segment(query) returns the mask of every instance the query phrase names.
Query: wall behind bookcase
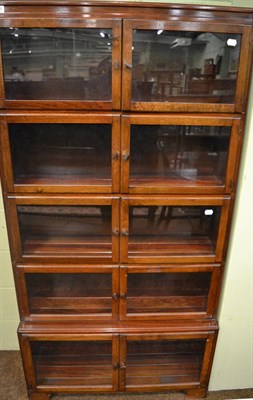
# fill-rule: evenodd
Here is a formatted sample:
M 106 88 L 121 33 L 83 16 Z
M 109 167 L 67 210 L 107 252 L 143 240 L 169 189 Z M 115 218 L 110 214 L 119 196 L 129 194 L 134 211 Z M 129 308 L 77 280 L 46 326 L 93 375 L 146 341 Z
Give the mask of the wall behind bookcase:
M 209 389 L 216 390 L 253 387 L 253 345 L 252 341 L 253 333 L 253 253 L 252 249 L 253 237 L 253 220 L 252 211 L 253 197 L 252 193 L 253 171 L 253 163 L 252 159 L 253 151 L 253 83 L 252 81 L 248 113 L 245 143 L 244 147 L 234 215 L 224 283 L 222 293 L 219 317 L 220 332 L 214 362 Z M 18 350 L 18 343 L 16 335 L 16 331 L 19 320 L 11 266 L 5 220 L 1 195 L 0 204 L 0 350 Z M 198 4 L 253 7 L 253 0 L 223 0 L 218 1 L 184 0 L 184 4 Z M 173 0 L 174 3 L 182 3 L 182 1 Z

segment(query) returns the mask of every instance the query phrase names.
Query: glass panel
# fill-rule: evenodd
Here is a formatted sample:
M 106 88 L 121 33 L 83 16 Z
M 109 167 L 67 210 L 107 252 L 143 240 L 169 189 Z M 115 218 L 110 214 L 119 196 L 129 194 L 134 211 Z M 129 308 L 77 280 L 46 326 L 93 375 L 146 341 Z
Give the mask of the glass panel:
M 84 342 L 76 341 L 40 341 L 30 342 L 31 346 L 32 354 L 36 377 L 36 381 L 37 385 L 62 386 L 82 386 L 95 387 L 99 385 L 112 387 L 112 346 L 111 341 L 101 341 L 88 341 Z
M 193 339 L 189 340 L 170 340 L 142 341 L 129 341 L 127 344 L 127 353 L 126 386 L 151 386 L 171 384 L 180 384 L 186 382 L 199 382 L 206 340 L 204 339 Z
M 127 313 L 165 313 L 196 312 L 205 312 L 207 307 L 207 303 L 211 277 L 211 273 L 208 272 L 202 273 L 131 273 L 129 270 L 128 275 L 127 306 Z
M 101 256 L 111 253 L 111 206 L 17 206 L 20 229 L 21 241 L 23 253 L 27 255 L 61 255 L 65 257 L 71 255 L 73 256 L 84 255 L 98 256 L 98 252 Z
M 130 185 L 131 179 L 146 180 L 152 179 L 153 184 L 165 183 L 169 185 L 175 184 L 192 185 L 225 185 L 225 180 L 231 127 L 203 126 L 175 126 L 169 125 L 165 126 L 153 125 L 135 125 L 131 127 L 130 150 L 131 157 L 130 166 Z
M 99 274 L 93 273 L 61 273 L 63 274 L 52 273 L 48 274 L 40 273 L 32 274 L 30 273 L 26 275 L 26 282 L 28 293 L 30 312 L 37 314 L 83 314 L 112 313 L 112 276 L 108 273 Z
M 49 184 L 53 185 L 62 184 L 86 184 L 92 184 L 92 180 L 95 180 L 97 184 L 111 179 L 111 125 L 89 124 L 9 124 L 9 130 L 12 161 L 13 165 L 14 181 L 17 184 Z
M 112 47 L 112 29 L 52 29 L 36 28 L 32 29 L 24 28 L 6 29 L 0 31 L 2 42 L 2 55 L 6 98 L 10 100 L 111 100 L 111 85 L 112 71 L 111 67 Z
M 132 101 L 167 101 L 219 103 L 233 103 L 235 92 L 240 51 L 241 35 L 237 34 L 185 31 L 173 31 L 133 30 L 133 69 L 132 92 Z
M 216 206 L 152 206 L 142 207 L 139 206 L 135 207 L 130 207 L 129 235 L 129 255 L 143 254 L 147 257 L 161 257 L 164 255 L 173 256 L 177 255 L 186 256 L 209 255 L 215 254 L 216 244 L 220 218 L 221 208 Z

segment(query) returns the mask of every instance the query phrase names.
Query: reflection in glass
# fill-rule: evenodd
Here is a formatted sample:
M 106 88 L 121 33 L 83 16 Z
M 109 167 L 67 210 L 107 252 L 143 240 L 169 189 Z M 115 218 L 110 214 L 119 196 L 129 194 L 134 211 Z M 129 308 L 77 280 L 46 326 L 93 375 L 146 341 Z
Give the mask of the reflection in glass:
M 199 382 L 205 348 L 206 339 L 192 339 L 188 340 L 171 340 L 139 341 L 128 341 L 127 346 L 127 353 L 126 386 L 134 385 L 143 386 L 156 386 L 170 384 L 179 384 L 185 382 Z
M 129 224 L 129 255 L 144 253 L 146 257 L 151 256 L 162 257 L 163 255 L 172 256 L 179 255 L 183 256 L 200 255 L 211 255 L 215 254 L 216 245 L 219 225 L 221 211 L 221 207 L 213 206 L 209 207 L 203 206 L 148 206 L 146 207 L 137 206 L 130 207 Z
M 22 248 L 24 254 L 29 255 L 52 255 L 56 254 L 62 256 L 91 254 L 93 256 L 98 253 L 102 254 L 111 252 L 111 206 L 39 206 L 17 206 Z
M 111 100 L 111 85 L 112 29 L 103 29 L 103 38 L 100 29 L 49 29 L 41 28 L 9 29 L 5 28 L 0 31 L 2 42 L 2 54 L 6 99 L 42 100 Z
M 11 152 L 14 176 L 14 183 L 19 184 L 64 184 L 85 183 L 85 179 L 89 179 L 89 184 L 94 180 L 107 180 L 111 179 L 111 125 L 91 124 L 10 124 L 9 129 Z
M 129 270 L 128 275 L 127 308 L 127 313 L 157 313 L 206 312 L 208 296 L 210 285 L 211 273 L 207 272 L 197 273 L 131 273 Z
M 48 274 L 40 273 L 33 274 L 29 273 L 25 275 L 28 294 L 30 312 L 37 314 L 83 314 L 112 313 L 112 279 L 111 274 L 107 273 L 100 274 L 82 273 L 61 273 L 63 274 L 52 273 Z
M 131 125 L 130 150 L 131 157 L 130 162 L 130 184 L 132 179 L 137 179 L 141 180 L 150 179 L 158 183 L 165 179 L 166 184 L 178 184 L 188 185 L 195 184 L 202 185 L 206 184 L 219 185 L 225 185 L 225 180 L 231 127 L 205 126 L 153 125 Z
M 132 101 L 178 101 L 183 102 L 192 101 L 218 103 L 229 103 L 234 101 L 238 66 L 240 54 L 241 35 L 237 34 L 185 31 L 163 31 L 159 34 L 153 30 L 133 30 L 133 69 L 132 92 Z
M 111 341 L 96 341 L 30 341 L 33 362 L 35 371 L 36 381 L 38 385 L 60 386 L 64 387 L 69 386 L 79 386 L 95 387 L 100 385 L 107 386 L 112 386 L 112 345 Z

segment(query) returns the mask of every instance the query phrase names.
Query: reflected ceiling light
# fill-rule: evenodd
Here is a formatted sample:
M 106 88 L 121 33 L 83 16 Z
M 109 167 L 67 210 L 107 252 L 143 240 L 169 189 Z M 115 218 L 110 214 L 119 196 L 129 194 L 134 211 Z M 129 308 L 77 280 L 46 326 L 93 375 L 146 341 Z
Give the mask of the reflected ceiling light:
M 134 50 L 134 46 L 132 46 L 132 50 Z
M 157 31 L 157 35 L 158 35 L 162 34 L 163 30 L 164 29 L 161 29 Z
M 76 55 L 76 57 L 81 57 L 81 53 L 79 52 L 77 52 Z
M 111 46 L 111 43 L 109 42 L 106 44 L 109 46 Z
M 30 50 L 27 52 L 30 54 L 33 52 Z
M 14 33 L 14 36 L 17 37 L 20 35 L 18 33 Z
M 13 50 L 11 50 L 10 49 L 9 54 L 12 54 L 13 52 Z
M 204 212 L 205 215 L 210 216 L 208 215 L 213 215 L 214 211 L 213 209 L 206 209 Z
M 227 45 L 233 47 L 235 47 L 237 44 L 237 40 L 235 39 L 229 38 L 227 41 Z
M 100 36 L 104 38 L 105 37 L 105 33 L 104 32 L 100 32 Z

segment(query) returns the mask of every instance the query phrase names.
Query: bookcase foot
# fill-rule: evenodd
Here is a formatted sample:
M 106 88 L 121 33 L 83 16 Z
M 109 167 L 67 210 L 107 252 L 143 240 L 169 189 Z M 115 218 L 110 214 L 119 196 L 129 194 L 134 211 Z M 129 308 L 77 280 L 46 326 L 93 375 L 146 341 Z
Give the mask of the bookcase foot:
M 207 394 L 207 390 L 202 388 L 198 389 L 190 389 L 185 392 L 187 400 L 201 399 L 205 399 Z
M 29 392 L 28 394 L 29 400 L 50 400 L 50 394 L 44 393 L 33 392 Z

